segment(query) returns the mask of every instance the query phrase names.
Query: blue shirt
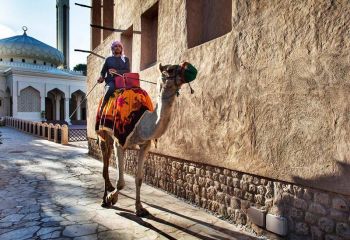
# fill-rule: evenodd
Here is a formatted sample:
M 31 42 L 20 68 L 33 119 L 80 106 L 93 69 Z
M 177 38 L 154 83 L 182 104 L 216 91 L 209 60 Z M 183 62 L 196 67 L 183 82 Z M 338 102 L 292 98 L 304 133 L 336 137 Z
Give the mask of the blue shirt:
M 122 74 L 130 72 L 129 59 L 126 57 L 124 57 L 125 63 L 121 57 L 111 56 L 107 58 L 106 58 L 105 62 L 101 71 L 101 75 L 105 80 L 105 81 L 107 85 L 110 81 L 114 81 L 114 76 L 113 76 L 110 74 L 109 74 L 108 70 L 112 68 L 117 70 L 117 73 L 122 75 Z

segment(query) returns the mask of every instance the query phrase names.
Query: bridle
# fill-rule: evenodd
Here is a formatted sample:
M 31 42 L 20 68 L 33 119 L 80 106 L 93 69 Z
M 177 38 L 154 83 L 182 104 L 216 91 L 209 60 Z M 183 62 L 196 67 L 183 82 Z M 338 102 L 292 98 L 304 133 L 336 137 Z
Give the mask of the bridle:
M 162 74 L 162 78 L 163 80 L 174 79 L 175 83 L 175 85 L 177 88 L 176 93 L 178 97 L 179 95 L 179 91 L 181 87 L 184 83 L 188 83 L 188 86 L 189 84 L 191 94 L 195 93 L 191 86 L 189 82 L 186 82 L 184 77 L 185 69 L 184 65 L 185 67 L 186 62 L 180 65 L 176 65 L 176 69 L 172 72 L 175 72 L 174 75 L 166 77 Z M 179 80 L 177 77 L 179 74 L 181 77 Z
M 175 85 L 176 89 L 175 93 L 170 96 L 164 97 L 163 95 L 162 99 L 165 100 L 169 99 L 176 95 L 177 96 L 179 96 L 179 91 L 183 83 L 185 83 L 183 79 L 182 66 L 178 65 L 176 65 L 176 68 L 172 71 L 172 75 L 166 76 L 162 73 L 162 80 L 173 80 Z M 181 75 L 181 77 L 179 80 L 178 76 Z
M 176 65 L 176 68 L 171 72 L 174 72 L 175 73 L 169 76 L 164 76 L 162 73 L 162 80 L 174 80 L 175 85 L 178 89 L 179 90 L 182 84 L 185 83 L 183 77 L 183 70 L 182 66 Z M 180 77 L 182 78 L 178 79 L 178 75 L 182 76 Z

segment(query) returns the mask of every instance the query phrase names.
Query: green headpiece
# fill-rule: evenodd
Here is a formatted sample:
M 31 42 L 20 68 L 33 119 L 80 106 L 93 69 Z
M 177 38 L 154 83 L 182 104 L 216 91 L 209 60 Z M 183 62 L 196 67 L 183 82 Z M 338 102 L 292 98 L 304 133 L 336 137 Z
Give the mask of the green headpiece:
M 184 62 L 181 67 L 182 67 L 182 71 L 183 79 L 186 83 L 188 83 L 192 81 L 196 78 L 198 70 L 197 72 L 197 70 L 193 65 L 187 62 Z

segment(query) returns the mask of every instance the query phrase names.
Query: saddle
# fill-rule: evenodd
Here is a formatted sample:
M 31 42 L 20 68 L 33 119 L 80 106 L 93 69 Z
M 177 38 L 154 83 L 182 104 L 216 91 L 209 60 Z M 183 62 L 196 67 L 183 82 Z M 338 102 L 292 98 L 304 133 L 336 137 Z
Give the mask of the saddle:
M 135 88 L 140 88 L 140 84 L 139 75 L 138 73 L 124 73 L 122 77 L 118 75 L 114 77 L 115 85 L 117 89 L 121 89 L 124 88 L 128 89 Z
M 100 131 L 107 131 L 113 134 L 114 138 L 118 140 L 119 145 L 124 146 L 127 137 L 133 130 L 135 126 L 145 111 L 152 111 L 154 110 L 152 102 L 146 91 L 139 87 L 139 83 L 132 83 L 135 79 L 133 74 L 132 77 L 119 79 L 120 83 L 121 83 L 112 96 L 111 96 L 101 112 L 97 112 L 95 129 L 98 135 Z M 102 97 L 98 109 L 100 109 L 103 98 Z M 124 81 L 125 85 L 122 84 Z

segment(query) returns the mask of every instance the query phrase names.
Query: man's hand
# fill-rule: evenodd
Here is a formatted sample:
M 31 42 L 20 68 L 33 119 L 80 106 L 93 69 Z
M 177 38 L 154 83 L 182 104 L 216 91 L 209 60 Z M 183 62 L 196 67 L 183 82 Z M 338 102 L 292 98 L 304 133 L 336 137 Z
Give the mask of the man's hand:
M 114 75 L 112 74 L 116 75 L 117 74 L 117 70 L 113 68 L 109 69 L 108 70 L 109 74 Z
M 103 76 L 102 78 L 101 76 L 97 81 L 98 83 L 102 83 L 104 80 Z

